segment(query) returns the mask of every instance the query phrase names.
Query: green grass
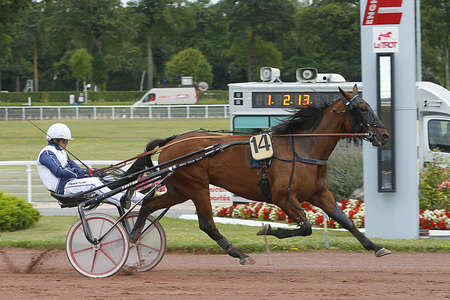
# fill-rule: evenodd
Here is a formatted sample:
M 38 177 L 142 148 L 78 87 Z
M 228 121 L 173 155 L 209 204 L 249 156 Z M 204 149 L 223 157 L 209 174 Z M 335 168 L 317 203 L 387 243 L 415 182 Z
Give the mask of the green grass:
M 61 121 L 69 126 L 75 139 L 69 142 L 68 149 L 82 160 L 124 160 L 143 152 L 147 142 L 157 138 L 163 138 L 189 131 L 204 128 L 213 130 L 218 129 L 229 129 L 229 119 L 157 119 L 133 120 L 127 119 L 125 120 L 67 120 Z M 46 144 L 45 135 L 26 121 L 0 121 L 0 144 L 2 149 L 0 153 L 0 161 L 15 160 L 35 160 L 40 150 Z M 50 125 L 58 121 L 33 121 L 37 126 L 46 131 Z
M 0 238 L 0 246 L 7 246 L 44 249 L 65 249 L 65 238 L 70 227 L 75 221 L 77 217 L 57 216 L 47 217 L 43 216 L 36 225 L 28 229 L 15 232 L 3 232 Z M 198 228 L 198 222 L 171 218 L 162 218 L 161 223 L 167 234 L 168 252 L 197 253 L 225 253 L 218 245 Z M 217 224 L 219 231 L 236 246 L 248 253 L 265 252 L 264 239 L 260 236 L 256 236 L 257 227 L 223 224 Z M 373 239 L 374 242 L 395 252 L 450 252 L 450 242 L 429 239 L 407 240 L 387 240 Z M 280 240 L 274 237 L 268 236 L 269 245 L 272 251 L 292 251 L 325 250 L 323 231 L 313 229 L 313 234 L 308 237 L 297 237 Z M 349 232 L 329 231 L 329 244 L 331 250 L 357 251 L 362 252 L 366 251 L 354 237 Z

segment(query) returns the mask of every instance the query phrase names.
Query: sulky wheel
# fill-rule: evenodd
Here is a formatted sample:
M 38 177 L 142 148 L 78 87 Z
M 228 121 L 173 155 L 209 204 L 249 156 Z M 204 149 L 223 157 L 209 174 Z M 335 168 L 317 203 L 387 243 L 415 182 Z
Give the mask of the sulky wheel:
M 121 269 L 128 257 L 129 251 L 129 236 L 124 228 L 120 223 L 113 227 L 116 221 L 113 217 L 105 214 L 94 213 L 86 216 L 86 219 L 94 238 L 98 239 L 111 228 L 112 229 L 102 240 L 99 244 L 95 245 L 89 242 L 85 236 L 81 220 L 78 220 L 69 230 L 66 242 L 66 252 L 70 262 L 75 269 L 84 276 L 95 278 L 111 276 Z
M 147 271 L 157 266 L 163 257 L 166 250 L 166 237 L 164 229 L 159 222 L 155 222 L 151 227 L 147 229 L 135 243 L 131 243 L 130 251 L 127 262 L 125 264 L 124 269 L 142 272 Z M 126 218 L 129 228 L 133 228 L 138 216 L 138 212 L 131 212 Z M 147 228 L 155 219 L 150 215 L 149 215 L 143 228 Z

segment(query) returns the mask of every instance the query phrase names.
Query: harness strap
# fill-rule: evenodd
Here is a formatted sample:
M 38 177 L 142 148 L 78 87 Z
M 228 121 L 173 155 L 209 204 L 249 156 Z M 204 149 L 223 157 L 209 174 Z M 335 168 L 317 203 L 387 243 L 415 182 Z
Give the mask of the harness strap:
M 284 159 L 279 158 L 275 156 L 272 157 L 275 159 L 285 162 L 292 162 L 295 166 L 295 162 L 299 162 L 312 164 L 321 165 L 327 165 L 327 160 L 322 160 L 307 158 L 302 157 L 296 152 L 293 140 L 293 135 L 289 135 L 289 139 L 293 153 L 293 158 L 292 160 Z
M 325 160 L 318 160 L 314 159 L 304 158 L 298 155 L 298 153 L 294 152 L 295 157 L 294 158 L 293 160 L 282 159 L 274 156 L 273 158 L 274 158 L 280 161 L 287 162 L 293 162 L 291 161 L 306 163 L 320 165 L 327 165 L 327 161 Z

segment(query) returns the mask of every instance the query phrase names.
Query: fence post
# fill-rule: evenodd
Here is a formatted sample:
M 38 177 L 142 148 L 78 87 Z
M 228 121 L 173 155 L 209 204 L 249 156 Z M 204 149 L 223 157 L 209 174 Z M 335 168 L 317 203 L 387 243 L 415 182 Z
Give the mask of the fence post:
M 40 116 L 40 120 L 43 120 L 43 109 L 41 106 L 39 110 Z
M 8 108 L 5 108 L 5 120 L 8 121 Z
M 25 120 L 25 109 L 26 108 L 22 107 L 22 120 Z
M 115 120 L 115 108 L 116 107 L 112 106 L 112 119 Z
M 190 116 L 190 106 L 187 106 L 186 112 L 186 116 L 189 120 Z
M 76 110 L 76 118 L 78 121 L 79 117 L 79 109 L 77 105 Z
M 57 112 L 58 120 L 61 120 L 61 111 L 60 107 L 58 107 Z
M 171 107 L 169 106 L 167 107 L 168 119 L 171 119 Z
M 27 164 L 27 170 L 26 168 L 27 178 L 27 200 L 30 204 L 32 201 L 32 168 L 30 164 Z
M 134 110 L 132 106 L 130 106 L 130 119 L 134 119 Z
M 205 118 L 209 118 L 209 113 L 208 106 L 205 106 Z

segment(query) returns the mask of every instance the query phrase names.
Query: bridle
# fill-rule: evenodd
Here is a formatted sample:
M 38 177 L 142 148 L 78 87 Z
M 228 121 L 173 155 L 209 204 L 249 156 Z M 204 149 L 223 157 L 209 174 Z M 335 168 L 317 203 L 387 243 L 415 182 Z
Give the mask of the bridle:
M 364 140 L 371 142 L 376 138 L 376 129 L 379 125 L 376 119 L 373 117 L 374 113 L 370 113 L 371 109 L 367 109 L 367 116 L 365 119 L 362 112 L 361 114 L 361 121 L 357 124 L 356 123 L 354 115 L 355 110 L 359 109 L 357 104 L 366 102 L 357 94 L 352 97 L 352 98 L 348 100 L 345 98 L 341 98 L 345 108 L 345 111 L 338 111 L 334 108 L 333 112 L 338 113 L 343 113 L 348 112 L 344 115 L 346 119 L 348 115 L 350 125 L 354 131 L 360 131 L 358 129 L 361 128 L 368 134 L 361 136 Z M 355 130 L 356 125 L 360 127 Z

